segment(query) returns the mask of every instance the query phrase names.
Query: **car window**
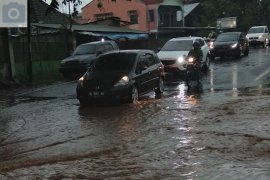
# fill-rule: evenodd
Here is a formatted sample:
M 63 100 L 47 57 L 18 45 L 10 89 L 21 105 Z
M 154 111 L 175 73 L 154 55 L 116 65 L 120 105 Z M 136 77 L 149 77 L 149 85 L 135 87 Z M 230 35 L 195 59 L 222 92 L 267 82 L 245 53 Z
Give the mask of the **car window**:
M 136 56 L 136 54 L 132 53 L 119 53 L 115 54 L 109 54 L 101 56 L 98 58 L 94 65 L 94 71 L 130 71 L 132 68 L 134 64 Z
M 165 44 L 162 48 L 161 51 L 188 51 L 192 49 L 192 47 L 193 41 L 191 40 L 180 40 L 178 41 L 169 41 L 166 43 Z
M 137 60 L 136 70 L 136 74 L 137 74 L 141 73 L 143 68 L 147 68 L 149 65 L 148 61 L 146 57 L 146 55 L 140 55 L 138 61 Z
M 255 33 L 264 33 L 264 28 L 262 27 L 253 27 L 255 28 L 251 28 L 248 32 L 248 34 Z
M 221 34 L 217 37 L 216 41 L 219 42 L 227 42 L 234 41 L 238 41 L 239 37 L 239 35 L 237 34 Z
M 266 33 L 269 33 L 269 31 L 267 27 L 265 30 Z
M 148 66 L 151 66 L 155 64 L 155 59 L 153 55 L 149 53 L 145 55 L 146 61 L 148 61 Z
M 81 45 L 76 48 L 73 54 L 74 55 L 80 55 L 91 54 L 95 54 L 96 52 L 96 45 L 92 44 L 87 44 L 85 45 Z

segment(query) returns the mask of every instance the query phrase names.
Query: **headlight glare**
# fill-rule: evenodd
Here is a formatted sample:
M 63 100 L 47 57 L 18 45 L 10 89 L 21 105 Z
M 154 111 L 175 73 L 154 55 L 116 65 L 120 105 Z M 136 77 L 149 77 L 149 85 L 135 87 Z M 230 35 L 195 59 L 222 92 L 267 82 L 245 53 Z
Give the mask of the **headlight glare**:
M 231 45 L 231 48 L 236 48 L 238 44 L 239 43 L 234 43 L 236 44 Z
M 184 57 L 182 56 L 178 58 L 177 61 L 179 63 L 183 63 L 184 61 Z
M 128 84 L 129 83 L 129 79 L 128 76 L 124 76 L 114 85 L 115 87 L 120 86 L 124 86 Z
M 83 76 L 79 78 L 78 83 L 78 84 L 80 87 L 84 87 L 84 78 L 86 77 Z

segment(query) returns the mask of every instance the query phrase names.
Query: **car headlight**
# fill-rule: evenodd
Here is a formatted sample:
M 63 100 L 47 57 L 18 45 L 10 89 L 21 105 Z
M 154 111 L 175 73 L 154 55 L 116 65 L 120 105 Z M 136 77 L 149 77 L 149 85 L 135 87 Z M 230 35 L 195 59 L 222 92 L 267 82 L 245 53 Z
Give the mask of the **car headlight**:
M 233 49 L 237 47 L 238 45 L 238 43 L 234 43 L 236 44 L 231 45 L 231 49 L 232 47 Z
M 263 35 L 261 35 L 260 34 L 259 39 L 263 38 Z
M 81 87 L 84 87 L 84 82 L 85 76 L 81 76 L 83 77 L 80 77 L 78 81 L 78 85 Z
M 179 63 L 183 63 L 185 59 L 184 58 L 183 56 L 182 56 L 178 58 L 177 61 Z
M 124 86 L 128 84 L 129 83 L 129 79 L 128 76 L 125 76 L 123 77 L 114 85 L 115 87 L 120 86 Z
M 214 48 L 214 43 L 212 42 L 209 43 L 209 48 L 212 49 Z

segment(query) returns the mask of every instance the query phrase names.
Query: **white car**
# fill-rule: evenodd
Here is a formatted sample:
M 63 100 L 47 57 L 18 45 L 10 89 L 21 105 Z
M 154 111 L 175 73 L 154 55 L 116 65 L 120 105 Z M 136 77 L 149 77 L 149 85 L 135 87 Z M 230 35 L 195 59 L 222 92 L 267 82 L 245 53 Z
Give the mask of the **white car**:
M 186 70 L 187 63 L 187 59 L 186 58 L 189 52 L 189 51 L 193 49 L 193 42 L 197 41 L 200 43 L 200 47 L 203 52 L 203 55 L 202 68 L 207 69 L 209 68 L 210 62 L 209 53 L 209 49 L 208 45 L 203 38 L 199 37 L 177 37 L 179 38 L 174 38 L 167 41 L 157 54 L 164 66 L 165 72 L 169 72 L 178 73 L 178 74 Z
M 264 47 L 268 46 L 269 44 L 269 31 L 267 26 L 254 26 L 250 28 L 246 36 L 248 39 L 250 47 L 251 46 L 255 46 L 262 45 Z

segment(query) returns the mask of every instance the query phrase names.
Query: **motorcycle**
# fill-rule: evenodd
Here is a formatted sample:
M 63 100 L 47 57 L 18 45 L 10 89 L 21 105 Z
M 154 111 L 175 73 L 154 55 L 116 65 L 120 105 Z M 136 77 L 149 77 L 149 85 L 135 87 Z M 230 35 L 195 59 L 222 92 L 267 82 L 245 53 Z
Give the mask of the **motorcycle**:
M 200 83 L 201 75 L 201 71 L 200 62 L 199 62 L 193 57 L 188 57 L 187 59 L 186 76 L 185 74 L 186 79 L 186 83 L 188 87 L 189 87 L 195 83 L 197 83 L 198 86 Z

